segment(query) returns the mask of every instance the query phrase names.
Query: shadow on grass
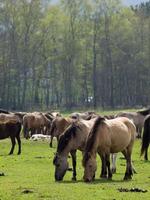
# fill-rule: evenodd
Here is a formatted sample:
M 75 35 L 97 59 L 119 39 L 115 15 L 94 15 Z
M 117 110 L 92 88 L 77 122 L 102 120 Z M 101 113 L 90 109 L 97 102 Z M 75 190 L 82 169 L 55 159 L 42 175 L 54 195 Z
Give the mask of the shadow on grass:
M 73 180 L 69 180 L 59 181 L 55 183 L 66 184 L 79 183 L 83 183 L 87 184 L 94 185 L 102 183 L 107 183 L 105 184 L 110 183 L 121 183 L 131 181 L 133 180 L 125 180 L 127 181 L 123 180 L 116 180 L 102 179 L 95 179 L 95 180 L 91 182 L 87 182 L 87 183 L 82 180 L 72 181 Z

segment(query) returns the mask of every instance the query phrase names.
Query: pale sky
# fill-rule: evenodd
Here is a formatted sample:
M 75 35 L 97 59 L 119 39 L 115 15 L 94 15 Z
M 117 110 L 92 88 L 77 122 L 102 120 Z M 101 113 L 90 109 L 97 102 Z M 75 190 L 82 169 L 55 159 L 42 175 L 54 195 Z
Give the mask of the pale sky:
M 145 2 L 149 0 L 122 0 L 122 2 L 126 5 L 134 5 L 142 3 L 140 2 Z M 51 0 L 52 3 L 56 3 L 60 1 L 59 0 Z

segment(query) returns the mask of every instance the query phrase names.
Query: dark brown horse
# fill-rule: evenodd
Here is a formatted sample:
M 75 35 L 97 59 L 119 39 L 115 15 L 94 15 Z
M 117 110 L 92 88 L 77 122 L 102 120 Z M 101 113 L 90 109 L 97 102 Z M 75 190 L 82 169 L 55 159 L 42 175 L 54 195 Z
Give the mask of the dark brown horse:
M 149 115 L 145 118 L 144 127 L 143 135 L 142 139 L 141 154 L 142 156 L 144 153 L 144 159 L 147 160 L 148 160 L 148 149 L 150 142 L 150 115 Z
M 107 169 L 108 171 L 108 178 L 112 178 L 112 172 L 110 168 L 110 153 L 113 153 L 122 152 L 125 157 L 126 161 L 126 171 L 124 179 L 131 179 L 132 177 L 132 171 L 133 171 L 132 167 L 131 156 L 135 137 L 135 133 L 136 131 L 135 126 L 132 121 L 127 118 L 123 117 L 117 118 L 110 120 L 108 120 L 102 117 L 98 117 L 88 137 L 85 149 L 84 158 L 83 156 L 84 175 L 83 179 L 87 182 L 94 180 L 97 167 L 96 162 L 96 155 L 98 151 L 98 153 L 101 159 L 102 163 L 101 175 L 100 176 L 104 178 L 107 178 Z
M 18 145 L 19 146 L 18 149 L 18 154 L 21 154 L 21 141 L 20 136 L 21 126 L 21 122 L 20 122 L 13 120 L 8 120 L 10 121 L 0 122 L 0 141 L 1 139 L 5 139 L 9 137 L 10 137 L 12 144 L 11 151 L 10 149 L 9 155 L 12 154 L 13 154 L 14 148 L 16 143 L 15 139 L 17 139 Z
M 121 112 L 116 115 L 116 117 L 126 117 L 132 120 L 136 127 L 137 137 L 140 138 L 141 138 L 142 134 L 142 129 L 144 125 L 144 120 L 147 115 L 150 114 L 150 108 L 147 109 L 135 112 Z

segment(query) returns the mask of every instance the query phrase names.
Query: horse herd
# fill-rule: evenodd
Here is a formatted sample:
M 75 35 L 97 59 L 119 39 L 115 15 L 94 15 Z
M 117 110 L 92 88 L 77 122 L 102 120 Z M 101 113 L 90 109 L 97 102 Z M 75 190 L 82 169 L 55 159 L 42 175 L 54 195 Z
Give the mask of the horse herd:
M 50 147 L 52 147 L 53 137 L 57 137 L 57 149 L 53 161 L 55 168 L 55 181 L 61 181 L 69 168 L 68 161 L 68 157 L 70 153 L 72 159 L 73 173 L 72 180 L 76 180 L 76 151 L 79 150 L 82 152 L 83 156 L 82 164 L 84 168 L 84 172 L 83 179 L 85 182 L 89 182 L 93 181 L 95 177 L 95 173 L 97 169 L 96 156 L 98 154 L 102 163 L 100 177 L 111 179 L 113 174 L 116 170 L 116 157 L 118 152 L 122 152 L 126 160 L 126 169 L 124 179 L 125 180 L 131 179 L 134 171 L 134 169 L 131 158 L 133 149 L 134 142 L 136 137 L 141 138 L 142 136 L 141 155 L 144 154 L 145 160 L 148 160 L 148 148 L 150 141 L 150 108 L 141 111 L 133 112 L 121 112 L 115 115 L 101 116 L 94 112 L 76 113 L 72 113 L 68 118 L 64 117 L 58 112 L 34 112 L 30 113 L 22 112 L 10 112 L 0 109 L 0 139 L 4 139 L 10 137 L 12 144 L 9 154 L 13 154 L 15 143 L 15 139 L 17 139 L 18 145 L 18 154 L 21 154 L 21 130 L 23 130 L 23 134 L 26 139 L 35 134 L 39 134 L 50 135 Z M 112 167 L 110 167 L 110 154 L 112 159 Z

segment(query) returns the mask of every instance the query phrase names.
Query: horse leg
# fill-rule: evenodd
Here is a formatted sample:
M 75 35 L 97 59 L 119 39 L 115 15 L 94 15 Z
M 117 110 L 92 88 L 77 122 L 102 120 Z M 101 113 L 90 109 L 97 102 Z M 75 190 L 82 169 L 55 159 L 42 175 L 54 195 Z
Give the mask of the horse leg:
M 106 160 L 104 155 L 100 155 L 99 153 L 101 160 L 102 164 L 101 168 L 101 172 L 100 177 L 103 178 L 107 178 L 107 173 L 106 164 Z
M 147 154 L 148 150 L 148 146 L 145 150 L 145 153 L 144 158 L 147 162 L 148 158 L 148 152 Z
M 13 154 L 14 149 L 16 142 L 15 141 L 15 137 L 10 136 L 12 137 L 10 137 L 11 139 L 12 146 L 11 149 L 9 153 L 9 155 Z
M 106 160 L 106 166 L 108 170 L 108 179 L 111 179 L 112 177 L 112 172 L 110 166 L 110 154 L 106 154 L 105 158 Z
M 70 152 L 70 153 L 72 157 L 73 173 L 73 175 L 72 180 L 76 181 L 76 150 L 74 150 Z
M 112 155 L 111 153 L 112 166 L 112 173 L 116 173 L 116 163 L 117 153 L 113 153 Z
M 21 140 L 19 134 L 16 138 L 18 143 L 18 155 L 21 154 Z
M 122 152 L 125 157 L 126 161 L 126 170 L 124 178 L 124 180 L 132 179 L 133 172 L 132 171 L 132 167 L 131 156 L 131 152 L 127 151 L 129 150 L 127 149 L 123 151 Z
M 55 136 L 51 135 L 50 142 L 50 147 L 52 148 L 53 137 Z

